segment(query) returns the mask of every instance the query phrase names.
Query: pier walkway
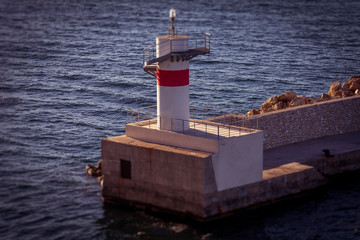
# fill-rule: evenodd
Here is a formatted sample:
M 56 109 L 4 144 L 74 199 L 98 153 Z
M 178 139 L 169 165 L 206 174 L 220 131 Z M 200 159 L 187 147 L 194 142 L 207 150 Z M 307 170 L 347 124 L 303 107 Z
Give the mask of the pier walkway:
M 237 137 L 242 135 L 246 135 L 250 133 L 257 132 L 258 130 L 246 128 L 237 127 L 237 126 L 228 125 L 212 123 L 213 122 L 201 121 L 192 120 L 187 122 L 188 124 L 188 130 L 183 130 L 175 131 L 173 132 L 178 132 L 183 134 L 188 135 L 206 138 L 213 139 L 223 139 L 233 137 Z M 151 129 L 158 129 L 156 118 L 152 123 L 148 124 L 143 124 L 143 128 L 144 127 Z
M 322 137 L 320 138 L 307 140 L 305 141 L 286 145 L 264 151 L 264 161 L 263 166 L 264 170 L 272 169 L 283 165 L 295 162 L 306 165 L 307 162 L 322 159 L 331 158 L 337 155 L 351 152 L 360 150 L 360 132 L 353 132 L 351 133 L 346 133 L 338 135 Z M 323 151 L 324 149 L 328 149 L 331 156 L 326 157 Z

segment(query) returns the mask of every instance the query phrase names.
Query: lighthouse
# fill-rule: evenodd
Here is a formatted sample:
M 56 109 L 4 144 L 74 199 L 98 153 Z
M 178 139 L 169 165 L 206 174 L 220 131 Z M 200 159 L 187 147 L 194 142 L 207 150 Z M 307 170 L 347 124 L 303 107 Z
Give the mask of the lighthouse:
M 186 35 L 177 34 L 175 23 L 176 12 L 171 8 L 170 13 L 171 26 L 168 30 L 167 34 L 156 37 L 156 44 L 145 48 L 143 52 L 143 69 L 156 79 L 157 97 L 156 114 L 153 106 L 143 107 L 128 111 L 124 135 L 102 139 L 101 144 L 103 183 L 102 195 L 105 203 L 123 204 L 141 208 L 189 215 L 202 219 L 208 218 L 229 212 L 237 208 L 238 196 L 247 191 L 245 187 L 262 180 L 263 160 L 263 131 L 243 127 L 225 122 L 226 114 L 215 117 L 197 118 L 196 110 L 202 109 L 205 114 L 214 109 L 189 106 L 189 61 L 196 56 L 210 53 L 210 34 L 205 34 L 199 40 L 195 40 Z M 237 115 L 231 115 L 231 120 L 235 119 Z
M 156 36 L 156 47 L 151 46 L 144 49 L 143 54 L 143 67 L 145 71 L 155 77 L 157 81 L 157 128 L 161 130 L 180 131 L 186 131 L 189 127 L 189 65 L 189 60 L 197 56 L 210 53 L 210 34 L 205 34 L 201 40 L 195 41 L 189 47 L 189 36 L 185 35 L 178 35 L 175 26 L 176 11 L 170 8 L 169 17 L 171 22 L 171 26 L 168 30 L 168 35 Z

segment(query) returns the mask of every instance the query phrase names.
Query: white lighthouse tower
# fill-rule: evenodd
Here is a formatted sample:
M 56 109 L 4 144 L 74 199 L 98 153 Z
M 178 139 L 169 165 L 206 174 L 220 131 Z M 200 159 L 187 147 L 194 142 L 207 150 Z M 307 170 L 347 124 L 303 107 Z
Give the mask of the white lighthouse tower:
M 160 130 L 183 131 L 189 129 L 189 60 L 198 55 L 210 53 L 210 34 L 205 34 L 203 39 L 190 49 L 189 44 L 189 37 L 186 35 L 177 35 L 175 28 L 175 21 L 176 13 L 174 9 L 170 9 L 169 15 L 172 25 L 168 30 L 168 34 L 156 37 L 156 47 L 149 47 L 144 49 L 144 60 L 143 64 L 144 70 L 157 78 L 157 125 Z
M 190 116 L 189 95 L 189 60 L 199 55 L 210 53 L 210 35 L 206 34 L 199 41 L 195 42 L 186 35 L 177 35 L 174 22 L 176 15 L 175 10 L 171 9 L 170 14 L 171 26 L 168 30 L 168 34 L 156 37 L 156 45 L 148 47 L 143 50 L 143 69 L 157 79 L 157 114 L 153 113 L 153 106 L 140 108 L 128 111 L 125 135 L 103 139 L 101 143 L 103 164 L 102 171 L 104 178 L 102 191 L 104 202 L 115 203 L 144 207 L 161 211 L 163 210 L 188 215 L 203 219 L 230 212 L 248 201 L 248 195 L 243 193 L 247 191 L 253 191 L 259 185 L 251 185 L 262 180 L 263 162 L 263 131 L 243 127 L 225 122 L 226 115 L 215 117 L 197 118 L 196 112 Z M 229 118 L 236 119 L 236 115 L 232 114 Z M 206 116 L 209 109 L 203 108 Z

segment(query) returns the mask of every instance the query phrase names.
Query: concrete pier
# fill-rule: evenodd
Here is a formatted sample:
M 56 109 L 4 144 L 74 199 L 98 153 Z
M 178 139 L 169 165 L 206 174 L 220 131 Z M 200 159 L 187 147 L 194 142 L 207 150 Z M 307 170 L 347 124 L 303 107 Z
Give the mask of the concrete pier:
M 228 125 L 223 125 L 209 121 L 194 122 L 187 131 L 178 132 L 156 129 L 156 119 L 126 125 L 126 135 L 102 140 L 103 176 L 103 202 L 129 205 L 191 216 L 198 219 L 209 219 L 223 216 L 239 209 L 266 204 L 325 185 L 328 176 L 360 169 L 360 130 L 359 104 L 360 96 L 349 99 L 332 100 L 327 102 L 269 113 L 253 120 L 258 129 Z M 317 124 L 302 124 L 304 112 L 311 112 L 312 116 L 319 116 Z M 330 114 L 324 114 L 325 109 L 347 109 L 346 114 L 340 110 Z M 289 142 L 270 148 L 269 145 L 273 140 L 278 142 L 282 141 Z M 315 132 L 318 137 L 305 134 Z M 263 124 L 270 121 L 272 127 Z M 285 131 L 274 131 L 285 127 Z M 288 136 L 283 132 L 293 132 Z M 330 122 L 332 131 L 328 130 Z M 299 118 L 291 118 L 299 114 Z
M 264 170 L 272 169 L 291 162 L 295 162 L 314 167 L 321 173 L 325 175 L 332 175 L 341 173 L 345 171 L 351 171 L 360 169 L 360 132 L 354 132 L 350 133 L 346 133 L 332 136 L 328 136 L 287 145 L 282 146 L 264 151 Z M 329 150 L 329 156 L 325 156 L 324 149 Z
M 103 147 L 110 144 L 114 150 L 104 152 L 103 159 L 118 159 L 120 160 L 104 161 L 104 183 L 103 196 L 105 202 L 118 203 L 143 207 L 147 206 L 153 209 L 189 215 L 201 219 L 205 219 L 220 216 L 242 208 L 270 203 L 278 199 L 319 187 L 327 183 L 326 176 L 354 170 L 360 169 L 360 132 L 355 132 L 340 135 L 324 137 L 287 145 L 264 151 L 264 163 L 263 180 L 241 186 L 218 191 L 215 186 L 214 175 L 212 168 L 211 153 L 145 142 L 124 136 L 116 137 L 103 140 Z M 131 183 L 130 179 L 121 178 L 121 157 L 126 158 L 125 154 L 136 154 L 136 159 L 144 159 L 139 162 L 142 166 L 136 174 L 141 175 L 152 173 L 149 177 L 153 183 L 144 181 L 144 182 Z M 330 149 L 330 156 L 325 156 L 323 149 Z M 118 144 L 128 147 L 120 149 Z
M 348 171 L 352 171 L 360 169 L 360 132 L 359 132 L 324 137 L 287 145 L 264 151 L 264 168 L 262 181 L 215 193 L 208 194 L 206 198 L 212 201 L 207 207 L 205 211 L 211 217 L 219 216 L 243 208 L 271 203 L 279 199 L 293 195 L 325 185 L 327 182 L 327 176 L 338 174 Z M 330 156 L 326 157 L 322 149 L 330 149 Z

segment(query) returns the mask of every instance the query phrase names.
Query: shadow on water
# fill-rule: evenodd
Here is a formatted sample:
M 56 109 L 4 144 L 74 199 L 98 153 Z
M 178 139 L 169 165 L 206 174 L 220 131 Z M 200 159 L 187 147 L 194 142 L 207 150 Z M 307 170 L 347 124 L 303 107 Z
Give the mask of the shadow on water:
M 360 214 L 357 210 L 360 203 L 356 202 L 351 203 L 347 201 L 349 195 L 353 195 L 351 199 L 360 199 L 360 171 L 346 173 L 329 178 L 329 182 L 326 186 L 297 195 L 282 199 L 266 205 L 254 207 L 237 211 L 226 217 L 204 222 L 197 221 L 189 217 L 181 217 L 169 214 L 138 210 L 122 206 L 104 205 L 104 216 L 97 222 L 101 227 L 101 234 L 107 239 L 114 239 L 118 238 L 125 239 L 335 239 L 358 239 L 360 235 Z M 345 219 L 339 215 L 348 215 Z

